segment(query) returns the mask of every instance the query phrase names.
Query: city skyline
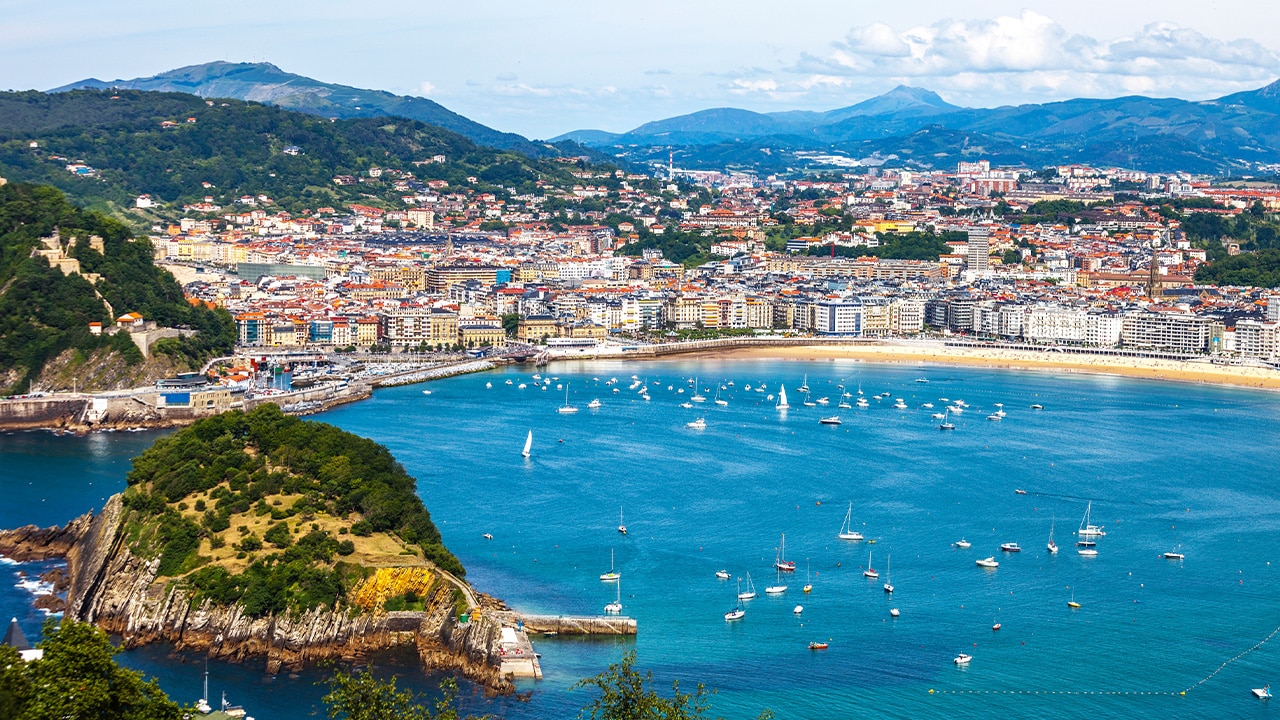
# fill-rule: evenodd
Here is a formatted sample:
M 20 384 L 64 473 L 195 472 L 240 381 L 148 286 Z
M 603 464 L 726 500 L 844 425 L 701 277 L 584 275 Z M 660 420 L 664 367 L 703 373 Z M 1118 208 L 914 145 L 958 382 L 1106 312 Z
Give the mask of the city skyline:
M 289 71 L 330 82 L 431 98 L 457 112 L 498 129 L 544 138 L 584 127 L 623 132 L 648 121 L 714 107 L 733 106 L 759 111 L 820 110 L 849 105 L 905 84 L 934 90 L 951 103 L 976 107 L 1134 94 L 1202 100 L 1266 85 L 1280 75 L 1280 54 L 1265 41 L 1280 24 L 1280 10 L 1226 1 L 1208 12 L 1201 3 L 1167 3 L 1155 13 L 1146 8 L 1110 7 L 1098 2 L 1041 4 L 1034 10 L 1010 2 L 980 2 L 962 9 L 936 2 L 903 8 L 811 2 L 782 17 L 763 3 L 705 3 L 691 9 L 660 1 L 641 8 L 576 9 L 557 2 L 533 9 L 502 2 L 484 9 L 441 7 L 425 11 L 397 2 L 377 2 L 354 10 L 336 3 L 315 4 L 303 17 L 290 8 L 231 3 L 215 14 L 154 4 L 137 5 L 127 16 L 112 8 L 74 2 L 54 19 L 33 4 L 17 3 L 0 33 L 0 87 L 43 90 L 89 77 L 107 80 L 148 76 L 181 66 L 216 60 L 271 62 Z

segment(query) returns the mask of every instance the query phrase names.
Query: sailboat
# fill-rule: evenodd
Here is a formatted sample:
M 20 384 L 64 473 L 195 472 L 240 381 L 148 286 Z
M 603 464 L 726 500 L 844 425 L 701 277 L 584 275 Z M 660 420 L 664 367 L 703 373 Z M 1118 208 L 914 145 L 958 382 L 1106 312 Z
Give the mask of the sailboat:
M 1054 526 L 1056 518 L 1051 517 L 1051 528 L 1047 545 L 1048 551 L 1052 554 L 1056 554 L 1058 551 L 1058 547 L 1054 540 Z
M 616 581 L 620 580 L 621 574 L 615 570 L 614 555 L 614 550 L 611 549 L 611 567 L 609 572 L 600 575 L 600 581 Z
M 522 452 L 522 456 L 526 458 L 530 458 L 533 439 L 532 430 L 529 430 Z
M 620 579 L 616 585 L 616 598 L 614 602 L 605 606 L 604 611 L 608 614 L 620 614 L 623 608 L 620 599 Z
M 812 586 L 810 576 L 809 558 L 806 558 L 806 583 L 802 589 L 805 594 L 812 592 Z
M 1103 530 L 1103 526 L 1097 526 L 1090 523 L 1091 507 L 1091 500 L 1087 506 L 1084 516 L 1077 534 L 1083 537 L 1090 536 L 1099 537 L 1107 535 Z
M 948 409 L 944 415 L 943 422 L 939 424 L 939 429 L 944 431 L 949 430 L 955 430 L 955 425 L 949 421 L 949 417 L 950 409 Z
M 1068 603 L 1068 606 L 1073 609 L 1078 609 L 1082 606 L 1074 600 L 1074 589 L 1071 594 L 1071 598 Z
M 811 390 L 807 384 L 807 374 L 805 374 L 803 380 L 802 385 L 797 388 L 799 392 L 807 393 Z
M 838 539 L 844 540 L 859 541 L 864 539 L 862 533 L 851 530 L 851 516 L 852 504 L 850 501 L 847 513 L 838 535 Z
M 744 592 L 741 587 L 741 581 L 739 581 L 739 587 L 738 600 L 749 600 L 754 598 L 758 595 L 755 590 L 754 585 L 749 572 L 746 572 L 747 589 Z
M 886 563 L 886 582 L 883 586 L 884 591 L 890 594 L 894 592 L 894 587 L 891 582 L 891 572 L 890 568 L 891 556 L 887 556 Z
M 788 402 L 785 390 L 785 386 L 780 386 L 778 401 L 776 405 L 776 409 L 781 410 L 787 410 L 790 406 Z
M 732 610 L 724 614 L 725 621 L 733 621 L 741 619 L 745 616 L 745 610 L 742 605 L 743 594 L 741 591 L 741 579 L 738 580 L 738 594 L 735 606 Z
M 698 388 L 698 382 L 695 377 L 694 384 L 694 395 L 690 399 L 692 402 L 699 403 L 705 402 L 706 398 L 703 396 Z
M 807 407 L 815 407 L 816 403 L 811 400 L 808 393 L 806 393 L 805 398 L 802 404 Z
M 869 557 L 867 569 L 863 573 L 864 576 L 871 579 L 876 579 L 879 577 L 879 573 L 872 567 L 872 551 L 869 550 Z
M 785 593 L 788 588 L 788 586 L 781 581 L 781 570 L 776 570 L 776 584 L 773 586 L 767 586 L 765 591 L 767 595 L 777 595 Z
M 620 507 L 618 532 L 623 535 L 627 535 L 627 529 L 623 521 L 623 512 L 621 507 Z
M 569 389 L 567 383 L 565 389 L 566 395 L 565 404 L 558 409 L 558 412 L 562 414 L 570 414 L 578 412 L 578 408 L 569 404 Z
M 795 562 L 785 560 L 785 533 L 781 537 L 780 543 L 775 560 L 775 567 L 780 571 L 794 572 L 795 568 Z
M 720 392 L 718 388 L 714 400 L 714 404 L 721 406 L 728 406 L 728 401 L 720 398 Z

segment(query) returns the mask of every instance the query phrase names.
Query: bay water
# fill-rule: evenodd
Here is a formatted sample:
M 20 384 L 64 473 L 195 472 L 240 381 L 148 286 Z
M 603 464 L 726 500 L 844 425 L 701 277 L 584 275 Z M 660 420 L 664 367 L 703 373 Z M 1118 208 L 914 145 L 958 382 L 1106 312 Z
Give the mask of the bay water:
M 474 586 L 526 612 L 598 615 L 616 596 L 615 584 L 599 581 L 614 553 L 624 612 L 640 624 L 636 638 L 534 638 L 546 677 L 519 685 L 534 692 L 527 702 L 464 691 L 465 708 L 512 718 L 573 718 L 591 695 L 568 687 L 632 650 L 660 684 L 716 688 L 713 713 L 737 720 L 771 709 L 781 717 L 1076 717 L 1082 714 L 1139 717 L 1264 716 L 1268 709 L 1248 692 L 1280 677 L 1280 636 L 1212 673 L 1280 628 L 1280 446 L 1280 396 L 1248 390 L 1095 376 L 837 361 L 692 359 L 649 363 L 569 362 L 540 369 L 549 389 L 539 390 L 530 368 L 514 368 L 393 389 L 315 417 L 385 444 L 418 480 L 421 496 Z M 0 526 L 64 523 L 122 488 L 129 462 L 157 433 L 117 433 L 78 438 L 21 432 L 0 437 Z M 211 683 L 260 720 L 312 717 L 319 705 L 321 670 L 269 678 L 258 663 L 210 665 Z M 122 661 L 157 676 L 168 692 L 187 702 L 199 696 L 202 661 L 147 647 L 122 654 Z M 16 617 L 34 638 L 42 620 L 15 574 L 41 568 L 5 565 L 12 582 L 0 582 L 0 611 Z M 1106 526 L 1095 558 L 1079 556 L 1074 532 L 1091 500 L 1093 523 Z M 409 657 L 390 655 L 379 666 L 414 688 L 432 688 Z M 748 572 L 759 592 L 738 623 L 723 620 Z M 943 397 L 969 403 L 952 432 L 938 430 Z M 866 410 L 837 409 L 840 384 L 871 399 Z M 772 567 L 782 535 L 797 572 L 779 577 Z M 863 543 L 836 539 L 849 506 Z M 830 405 L 806 407 L 797 387 L 807 376 L 812 398 L 829 397 Z M 779 384 L 786 384 L 792 408 L 784 413 L 774 408 Z M 694 376 L 708 401 L 686 409 Z M 531 458 L 519 455 L 529 430 L 535 434 Z M 577 414 L 560 414 L 566 387 Z M 1008 412 L 1002 421 L 986 420 L 997 402 Z M 786 583 L 782 596 L 765 596 L 764 586 Z M 974 657 L 967 669 L 951 662 L 961 651 Z M 974 565 L 989 555 L 1001 563 L 994 571 Z M 632 376 L 647 384 L 650 401 L 637 394 Z M 1045 551 L 1051 525 L 1061 552 Z M 868 561 L 881 573 L 878 581 L 862 577 Z M 818 417 L 834 413 L 843 424 L 819 425 Z M 1005 542 L 1018 542 L 1021 553 L 1001 553 Z M 808 650 L 809 641 L 829 642 L 827 650 Z M 617 533 L 620 509 L 629 534 Z M 1186 560 L 1161 558 L 1175 548 Z M 705 430 L 685 427 L 701 416 Z

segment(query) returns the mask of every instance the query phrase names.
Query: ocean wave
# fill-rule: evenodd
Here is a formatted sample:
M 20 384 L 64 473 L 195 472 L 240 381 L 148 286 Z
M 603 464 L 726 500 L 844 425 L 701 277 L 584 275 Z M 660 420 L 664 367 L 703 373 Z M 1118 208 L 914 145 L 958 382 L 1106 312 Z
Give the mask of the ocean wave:
M 28 591 L 35 595 L 46 595 L 53 594 L 55 590 L 54 584 L 37 579 L 24 578 L 14 585 L 14 586 Z
M 21 564 L 16 561 L 2 555 L 0 555 L 0 565 L 16 565 Z

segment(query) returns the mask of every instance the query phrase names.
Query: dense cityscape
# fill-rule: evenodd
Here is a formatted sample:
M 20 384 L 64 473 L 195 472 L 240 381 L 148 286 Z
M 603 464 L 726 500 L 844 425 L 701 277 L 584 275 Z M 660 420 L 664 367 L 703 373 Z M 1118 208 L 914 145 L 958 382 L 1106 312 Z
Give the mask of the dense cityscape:
M 955 172 L 880 171 L 821 180 L 782 179 L 660 168 L 650 175 L 575 171 L 581 186 L 506 198 L 397 177 L 405 209 L 322 208 L 301 217 L 271 209 L 268 198 L 245 196 L 229 211 L 214 207 L 186 208 L 188 215 L 153 237 L 157 260 L 190 266 L 181 276 L 190 295 L 227 308 L 236 317 L 241 345 L 251 347 L 494 348 L 512 340 L 580 351 L 597 345 L 754 331 L 857 337 L 889 337 L 941 332 L 1029 343 L 1128 349 L 1273 362 L 1280 305 L 1266 290 L 1196 283 L 1196 271 L 1209 257 L 1239 253 L 1239 242 L 1190 236 L 1166 210 L 1173 204 L 1229 224 L 1236 216 L 1280 211 L 1280 190 L 1215 185 L 1207 178 L 1064 165 L 1041 173 L 991 167 L 986 161 L 961 164 Z M 706 244 L 706 253 L 665 258 L 672 236 Z M 905 259 L 882 252 L 914 240 L 927 259 Z M 335 177 L 334 182 L 372 181 L 385 173 L 372 167 L 365 178 Z

